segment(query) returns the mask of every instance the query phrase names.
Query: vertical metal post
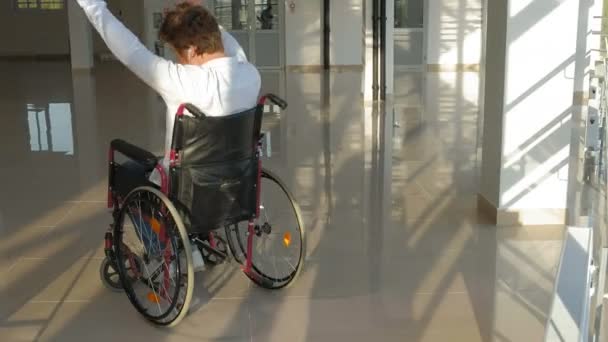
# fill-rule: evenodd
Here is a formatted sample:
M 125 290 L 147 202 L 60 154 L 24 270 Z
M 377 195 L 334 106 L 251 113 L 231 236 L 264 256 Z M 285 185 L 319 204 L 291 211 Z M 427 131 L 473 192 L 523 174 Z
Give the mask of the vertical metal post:
M 379 0 L 380 11 L 379 15 L 380 45 L 380 52 L 378 57 L 380 65 L 379 94 L 380 100 L 383 101 L 386 99 L 386 47 L 386 24 L 387 20 L 386 15 L 386 0 Z
M 328 70 L 330 67 L 330 40 L 331 24 L 330 0 L 323 0 L 323 65 L 325 70 Z
M 379 29 L 378 25 L 379 21 L 378 19 L 379 15 L 379 7 L 378 5 L 380 0 L 373 0 L 372 5 L 372 11 L 373 33 L 373 74 L 372 78 L 373 100 L 375 103 L 378 99 L 378 81 L 379 77 L 378 73 L 379 53 Z

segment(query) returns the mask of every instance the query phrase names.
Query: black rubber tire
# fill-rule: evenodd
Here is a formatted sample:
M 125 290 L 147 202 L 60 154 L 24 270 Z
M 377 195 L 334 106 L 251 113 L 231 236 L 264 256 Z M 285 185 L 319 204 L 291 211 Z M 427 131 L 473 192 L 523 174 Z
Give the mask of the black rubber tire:
M 108 289 L 114 292 L 122 292 L 123 290 L 122 284 L 120 278 L 119 271 L 114 269 L 113 265 L 107 257 L 101 261 L 99 272 L 102 284 Z

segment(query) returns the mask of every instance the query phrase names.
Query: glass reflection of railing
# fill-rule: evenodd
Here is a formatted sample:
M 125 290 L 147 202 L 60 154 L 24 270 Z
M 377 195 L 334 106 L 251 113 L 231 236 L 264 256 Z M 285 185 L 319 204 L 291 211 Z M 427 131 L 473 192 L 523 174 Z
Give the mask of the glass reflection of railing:
M 600 132 L 599 137 L 600 137 L 599 160 L 598 167 L 599 177 L 599 181 L 606 184 L 606 163 L 605 158 L 607 157 L 606 146 L 606 129 L 608 110 L 608 90 L 606 89 L 608 84 L 607 80 L 608 72 L 608 55 L 604 54 L 603 59 L 602 57 L 603 62 L 600 67 L 601 81 L 599 85 L 599 91 L 598 112 L 600 127 L 599 126 Z M 608 40 L 605 36 L 603 40 L 604 46 L 608 47 Z
M 595 94 L 590 94 L 590 98 L 588 110 L 589 119 L 587 130 L 596 130 L 596 134 L 588 134 L 588 137 L 597 137 L 596 141 L 587 142 L 588 150 L 597 151 L 594 156 L 597 160 L 591 176 L 583 188 L 583 192 L 587 192 L 587 211 L 589 227 L 593 229 L 593 247 L 592 251 L 593 265 L 591 271 L 593 292 L 590 296 L 591 303 L 588 314 L 589 323 L 588 332 L 595 340 L 606 333 L 601 322 L 606 320 L 606 313 L 604 305 L 608 250 L 608 236 L 607 232 L 608 226 L 608 190 L 607 163 L 608 159 L 607 142 L 608 90 L 608 54 L 603 53 L 598 57 L 600 62 L 595 64 L 594 77 L 592 84 L 596 87 Z M 600 44 L 608 48 L 608 40 L 604 36 Z M 597 120 L 597 125 L 593 125 L 592 119 Z
M 590 68 L 586 82 L 589 90 L 587 98 L 580 107 L 580 115 L 585 121 L 584 129 L 578 130 L 580 121 L 574 121 L 577 134 L 573 138 L 584 144 L 583 171 L 582 183 L 576 171 L 570 174 L 569 179 L 575 190 L 572 194 L 577 201 L 568 203 L 571 216 L 568 220 L 564 242 L 559 264 L 546 333 L 545 341 L 606 341 L 605 337 L 608 318 L 606 310 L 606 278 L 608 270 L 608 185 L 606 173 L 608 162 L 606 119 L 608 112 L 608 60 L 605 53 L 597 54 L 597 48 L 590 53 L 586 51 L 586 56 L 591 63 L 583 66 Z M 601 46 L 608 47 L 607 35 L 602 31 L 602 38 L 593 43 Z M 575 154 L 577 162 L 575 170 L 579 170 L 580 157 L 578 153 L 581 149 L 576 149 Z M 593 19 L 604 19 L 602 16 Z

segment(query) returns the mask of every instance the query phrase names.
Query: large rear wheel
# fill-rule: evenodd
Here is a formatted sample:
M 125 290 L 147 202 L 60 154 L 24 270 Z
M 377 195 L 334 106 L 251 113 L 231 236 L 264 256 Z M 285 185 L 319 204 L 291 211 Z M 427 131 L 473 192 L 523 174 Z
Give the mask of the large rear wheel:
M 194 281 L 194 274 L 191 247 L 185 226 L 176 209 L 164 194 L 152 187 L 142 187 L 134 190 L 126 197 L 114 228 L 114 249 L 116 256 L 116 263 L 122 285 L 129 299 L 138 312 L 154 324 L 166 326 L 175 326 L 187 315 L 192 296 Z M 137 265 L 128 268 L 124 265 Z
M 263 169 L 260 187 L 260 213 L 250 230 L 248 222 L 243 222 L 226 227 L 227 240 L 236 260 L 245 266 L 246 275 L 259 286 L 270 289 L 279 289 L 287 286 L 296 279 L 302 267 L 305 250 L 305 231 L 302 217 L 298 206 L 293 197 L 283 182 L 275 175 L 269 171 Z M 251 267 L 247 270 L 247 260 L 249 248 L 251 252 Z

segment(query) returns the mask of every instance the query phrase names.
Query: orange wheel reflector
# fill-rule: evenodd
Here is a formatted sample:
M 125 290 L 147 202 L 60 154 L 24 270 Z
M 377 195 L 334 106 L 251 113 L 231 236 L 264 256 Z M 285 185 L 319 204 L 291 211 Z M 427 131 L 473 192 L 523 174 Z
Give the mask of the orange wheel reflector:
M 160 298 L 153 292 L 149 292 L 147 296 L 147 298 L 150 302 L 154 303 L 158 303 L 160 302 Z
M 291 242 L 291 234 L 288 232 L 286 232 L 283 237 L 283 242 L 285 247 L 289 247 L 289 246 Z
M 152 229 L 156 234 L 160 234 L 161 228 L 161 224 L 157 219 L 153 218 L 150 219 L 150 224 Z

